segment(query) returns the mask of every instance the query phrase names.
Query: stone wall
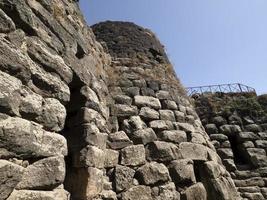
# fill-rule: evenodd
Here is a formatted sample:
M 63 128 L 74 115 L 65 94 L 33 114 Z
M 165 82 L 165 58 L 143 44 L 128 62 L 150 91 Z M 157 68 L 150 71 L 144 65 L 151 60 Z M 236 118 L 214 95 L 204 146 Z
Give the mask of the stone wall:
M 92 142 L 87 134 L 81 135 L 81 130 L 76 130 L 77 126 L 81 129 L 92 126 L 95 131 L 102 130 L 103 134 L 107 132 L 105 126 L 108 115 L 108 110 L 105 104 L 107 92 L 105 81 L 105 66 L 109 64 L 110 58 L 103 52 L 100 44 L 95 41 L 94 35 L 87 26 L 80 13 L 77 3 L 67 0 L 0 0 L 0 125 L 0 199 L 17 200 L 33 200 L 37 199 L 62 200 L 70 199 L 69 191 L 74 194 L 81 192 L 81 188 L 74 188 L 65 181 L 67 163 L 67 181 L 74 171 L 82 176 L 83 188 L 87 187 L 87 179 L 97 170 L 88 166 L 69 161 L 73 156 L 77 157 L 76 149 L 83 149 L 81 156 L 85 151 L 85 147 Z M 80 116 L 75 122 L 70 121 L 76 116 Z M 68 156 L 67 162 L 65 165 L 64 156 Z M 68 192 L 63 186 L 64 180 Z M 75 139 L 79 139 L 79 143 L 75 143 Z
M 232 200 L 239 199 L 233 181 L 223 165 L 191 104 L 185 95 L 182 87 L 178 80 L 161 44 L 151 32 L 131 23 L 111 22 L 99 24 L 93 27 L 97 37 L 105 49 L 96 41 L 94 33 L 86 24 L 79 10 L 77 1 L 67 0 L 0 0 L 0 173 L 0 199 L 17 200 L 130 200 L 134 199 L 183 200 L 212 199 Z
M 110 186 L 105 188 L 102 194 L 102 199 L 113 199 L 130 200 L 139 199 L 150 200 L 154 199 L 161 200 L 190 200 L 199 199 L 203 200 L 226 199 L 239 199 L 230 175 L 225 169 L 198 117 L 188 99 L 185 95 L 181 85 L 176 77 L 172 67 L 165 57 L 164 50 L 153 33 L 131 23 L 123 22 L 105 22 L 93 26 L 93 30 L 97 38 L 112 56 L 112 62 L 111 67 L 107 69 L 109 78 L 108 85 L 111 97 L 110 104 L 110 128 L 111 132 L 108 137 L 107 152 L 104 165 Z M 152 56 L 150 52 L 157 52 L 158 59 Z
M 226 168 L 230 172 L 236 186 L 242 197 L 249 200 L 262 200 L 267 199 L 267 159 L 266 155 L 267 145 L 267 122 L 266 101 L 264 100 L 264 96 L 258 98 L 255 94 L 244 93 L 242 94 L 225 94 L 220 93 L 216 94 L 206 94 L 196 99 L 195 103 L 197 111 L 205 127 L 206 131 L 209 135 L 214 145 Z

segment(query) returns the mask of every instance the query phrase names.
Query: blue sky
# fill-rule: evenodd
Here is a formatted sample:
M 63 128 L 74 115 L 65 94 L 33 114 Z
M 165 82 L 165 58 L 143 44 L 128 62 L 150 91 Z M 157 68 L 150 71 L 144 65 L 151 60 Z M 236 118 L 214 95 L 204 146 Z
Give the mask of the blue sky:
M 80 0 L 80 6 L 86 17 L 88 23 L 91 25 L 101 21 L 110 20 L 130 21 L 150 29 L 156 34 L 164 45 L 171 61 L 175 68 L 177 75 L 185 86 L 195 86 L 239 82 L 253 87 L 257 90 L 258 94 L 267 93 L 267 0 L 90 0 Z

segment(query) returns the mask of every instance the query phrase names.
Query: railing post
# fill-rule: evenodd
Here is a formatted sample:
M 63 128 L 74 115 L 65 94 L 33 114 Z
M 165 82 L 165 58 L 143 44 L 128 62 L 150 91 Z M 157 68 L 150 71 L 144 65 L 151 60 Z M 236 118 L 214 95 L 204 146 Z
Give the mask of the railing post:
M 242 89 L 241 85 L 242 84 L 238 83 L 238 87 L 239 87 L 241 94 L 243 92 Z

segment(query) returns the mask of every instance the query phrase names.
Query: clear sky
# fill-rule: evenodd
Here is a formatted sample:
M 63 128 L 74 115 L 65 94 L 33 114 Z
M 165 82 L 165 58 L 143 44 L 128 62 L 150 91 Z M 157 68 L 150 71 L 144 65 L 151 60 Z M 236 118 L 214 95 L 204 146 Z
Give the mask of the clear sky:
M 130 21 L 150 29 L 156 34 L 164 45 L 171 61 L 175 68 L 177 74 L 185 86 L 195 86 L 238 82 L 249 85 L 257 90 L 258 94 L 267 93 L 267 0 L 80 0 L 80 6 L 86 17 L 88 23 L 91 25 L 101 21 L 110 20 Z

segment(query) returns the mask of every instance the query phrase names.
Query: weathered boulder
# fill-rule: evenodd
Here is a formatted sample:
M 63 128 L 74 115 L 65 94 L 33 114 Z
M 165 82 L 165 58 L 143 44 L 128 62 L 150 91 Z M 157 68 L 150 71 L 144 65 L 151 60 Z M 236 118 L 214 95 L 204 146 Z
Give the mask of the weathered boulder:
M 150 187 L 142 186 L 137 186 L 130 188 L 130 189 L 123 193 L 122 194 L 122 198 L 120 199 L 125 200 L 134 200 L 138 199 L 147 200 L 151 200 L 153 199 L 151 194 L 151 190 Z
M 180 193 L 177 191 L 174 183 L 169 183 L 165 185 L 161 185 L 157 187 L 154 187 L 152 192 L 153 198 L 153 199 L 158 200 L 167 200 L 165 199 L 172 200 L 180 200 Z
M 142 118 L 149 120 L 155 120 L 159 119 L 159 113 L 155 110 L 149 107 L 142 107 L 139 114 Z
M 176 130 L 172 130 L 168 131 L 162 131 L 159 135 L 160 137 L 163 141 L 176 143 L 178 144 L 182 142 L 187 142 L 187 135 L 184 131 Z
M 0 119 L 0 148 L 6 149 L 6 153 L 1 153 L 0 157 L 3 158 L 14 156 L 22 158 L 36 158 L 53 156 L 62 155 L 67 155 L 67 146 L 66 141 L 64 137 L 58 134 L 50 132 L 44 131 L 40 125 L 34 123 L 20 118 L 14 117 L 5 117 Z
M 161 108 L 161 104 L 159 100 L 156 98 L 148 96 L 135 96 L 134 99 L 135 104 L 139 107 L 147 107 L 145 106 L 153 108 L 157 110 Z
M 15 30 L 15 25 L 11 18 L 10 18 L 4 13 L 2 9 L 0 9 L 0 33 L 7 33 Z
M 187 200 L 207 200 L 207 192 L 203 184 L 202 183 L 198 183 L 196 184 L 191 186 L 185 190 L 182 194 L 182 199 Z
M 181 158 L 181 154 L 178 148 L 175 144 L 159 141 L 155 141 L 151 143 L 149 143 L 146 147 L 146 155 L 147 159 L 151 161 L 166 162 L 174 160 Z
M 121 157 L 121 163 L 122 165 L 131 166 L 138 166 L 144 164 L 146 161 L 145 153 L 145 149 L 143 145 L 134 145 L 126 147 L 120 151 Z
M 40 199 L 51 200 L 56 200 L 54 199 L 61 200 L 70 200 L 70 194 L 66 191 L 63 189 L 56 189 L 52 191 L 45 191 L 27 190 L 16 190 L 6 199 L 9 200 L 36 200 Z
M 199 144 L 195 144 L 187 142 L 183 142 L 181 143 L 180 143 L 179 147 L 181 154 L 184 159 L 199 160 L 206 161 L 208 157 L 208 154 L 207 147 Z
M 163 182 L 167 182 L 169 179 L 169 173 L 167 168 L 165 165 L 155 162 L 150 162 L 141 167 L 137 170 L 136 174 L 140 183 L 142 184 L 149 185 L 153 185 L 159 182 L 161 183 Z
M 108 144 L 111 149 L 121 149 L 128 146 L 132 145 L 132 141 L 129 138 L 124 131 L 121 131 L 117 132 L 110 134 L 108 138 L 109 140 L 108 139 Z
M 115 186 L 117 192 L 121 192 L 121 191 L 129 189 L 133 184 L 133 180 L 135 172 L 136 171 L 128 167 L 124 166 L 117 165 L 114 172 Z
M 181 159 L 183 160 L 178 160 L 172 161 L 168 167 L 173 181 L 174 181 L 176 185 L 189 185 L 197 182 L 196 181 L 194 170 L 193 161 L 188 159 Z
M 65 166 L 64 157 L 52 157 L 48 158 L 45 158 L 33 163 L 34 164 L 30 165 L 26 168 L 21 181 L 20 182 L 17 186 L 16 189 L 23 190 L 27 189 L 34 190 L 52 190 L 63 183 L 65 178 Z
M 24 168 L 11 162 L 4 160 L 0 160 L 0 191 L 1 195 L 0 198 L 1 200 L 5 200 L 11 193 L 15 188 L 17 185 L 21 180 L 24 172 Z
M 153 129 L 151 128 L 145 128 L 147 129 L 138 130 L 134 132 L 133 133 L 131 138 L 134 142 L 136 144 L 142 144 L 146 145 L 146 144 L 154 141 L 157 140 L 157 137 Z

